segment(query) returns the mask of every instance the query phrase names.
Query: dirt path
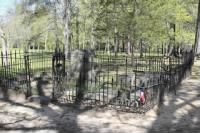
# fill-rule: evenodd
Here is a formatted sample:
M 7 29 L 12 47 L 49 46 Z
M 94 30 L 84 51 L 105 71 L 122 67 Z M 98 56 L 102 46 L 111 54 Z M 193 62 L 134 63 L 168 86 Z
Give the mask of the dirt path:
M 138 115 L 130 113 L 122 113 L 112 110 L 105 110 L 107 111 L 91 109 L 85 110 L 76 110 L 68 106 L 59 106 L 51 104 L 48 106 L 42 107 L 39 105 L 31 103 L 20 103 L 0 101 L 0 133 L 200 133 L 200 78 L 199 80 L 200 71 L 199 73 L 200 62 L 196 62 L 193 68 L 193 72 L 192 76 L 188 79 L 183 81 L 181 86 L 178 88 L 176 96 L 170 95 L 166 98 L 164 103 L 162 107 L 158 111 L 152 110 L 144 115 Z

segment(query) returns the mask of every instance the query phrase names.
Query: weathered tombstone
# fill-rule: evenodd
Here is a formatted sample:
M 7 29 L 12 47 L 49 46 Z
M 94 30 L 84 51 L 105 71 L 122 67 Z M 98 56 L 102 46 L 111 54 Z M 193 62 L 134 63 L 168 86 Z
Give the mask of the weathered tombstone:
M 117 99 L 118 97 L 117 101 L 118 99 L 119 104 L 123 105 L 127 105 L 127 107 L 130 103 L 130 91 L 126 90 L 118 90 L 117 95 Z
M 93 53 L 89 50 L 85 50 L 86 49 L 82 50 L 76 50 L 72 52 L 71 57 L 71 64 L 72 62 L 71 71 L 71 75 L 75 76 L 77 78 L 76 81 L 76 86 L 77 90 L 76 95 L 76 101 L 74 102 L 79 103 L 83 100 L 84 94 L 85 89 L 86 91 L 86 82 L 88 79 L 88 73 L 91 69 L 91 64 L 90 64 L 92 59 L 91 59 L 93 55 Z

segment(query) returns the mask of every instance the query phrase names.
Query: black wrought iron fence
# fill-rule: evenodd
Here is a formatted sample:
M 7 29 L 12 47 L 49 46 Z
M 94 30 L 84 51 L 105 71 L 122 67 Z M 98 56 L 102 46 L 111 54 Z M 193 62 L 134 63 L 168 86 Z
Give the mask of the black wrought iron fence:
M 3 88 L 7 88 L 2 90 L 10 90 L 9 89 L 18 91 L 19 90 L 24 92 L 25 93 L 27 97 L 33 95 L 31 94 L 35 94 L 37 85 L 35 82 L 41 79 L 41 75 L 45 72 L 50 76 L 52 75 L 51 67 L 52 69 L 52 52 L 43 52 L 45 51 L 39 52 L 29 52 L 19 51 L 20 50 L 12 52 L 6 53 L 1 52 L 0 59 L 1 63 L 0 64 L 0 87 Z M 5 94 L 6 96 L 5 91 L 1 92 L 4 96 Z
M 88 106 L 105 106 L 125 111 L 138 112 L 143 112 L 162 102 L 162 99 L 165 92 L 173 91 L 176 93 L 176 87 L 190 72 L 194 59 L 193 52 L 186 52 L 177 57 L 171 56 L 165 56 L 161 52 L 157 57 L 155 53 L 144 54 L 144 57 L 137 56 L 131 57 L 132 56 L 100 55 L 96 56 L 80 55 L 75 54 L 69 59 L 65 58 L 65 56 L 62 52 L 56 53 L 44 51 L 38 52 L 16 52 L 10 53 L 1 53 L 0 60 L 1 61 L 0 68 L 0 88 L 15 89 L 17 90 L 22 89 L 26 93 L 27 97 L 34 94 L 48 96 L 59 102 L 81 104 Z M 78 53 L 84 54 L 84 50 Z

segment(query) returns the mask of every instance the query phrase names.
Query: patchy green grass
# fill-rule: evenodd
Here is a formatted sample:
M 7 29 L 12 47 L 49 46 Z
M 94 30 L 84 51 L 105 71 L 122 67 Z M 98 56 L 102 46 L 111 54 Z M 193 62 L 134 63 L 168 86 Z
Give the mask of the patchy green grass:
M 30 52 L 26 54 L 23 52 L 19 50 L 20 51 L 16 51 L 14 48 L 13 52 L 11 51 L 8 55 L 8 61 L 7 59 L 8 64 L 6 66 L 10 68 L 8 69 L 19 71 L 23 71 L 28 65 L 25 64 L 29 64 L 30 68 L 30 69 L 35 70 L 40 69 L 47 68 L 51 67 L 52 63 L 52 52 L 47 52 L 42 51 L 38 52 Z M 0 58 L 0 66 L 6 65 L 3 63 L 3 59 L 1 55 Z M 6 58 L 5 56 L 4 58 Z

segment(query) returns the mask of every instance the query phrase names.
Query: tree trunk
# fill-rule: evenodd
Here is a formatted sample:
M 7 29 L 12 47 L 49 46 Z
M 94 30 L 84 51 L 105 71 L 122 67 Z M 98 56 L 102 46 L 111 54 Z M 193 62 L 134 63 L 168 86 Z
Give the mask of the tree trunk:
M 93 34 L 91 37 L 91 49 L 95 49 L 95 40 Z
M 83 26 L 84 32 L 82 43 L 82 48 L 85 49 L 86 37 L 86 20 L 85 19 L 87 18 L 84 18 Z
M 198 9 L 198 14 L 197 19 L 196 30 L 195 43 L 195 51 L 197 55 L 200 55 L 200 0 L 199 0 Z
M 45 50 L 47 50 L 47 46 L 48 36 L 48 30 L 45 38 Z
M 53 17 L 54 25 L 54 29 L 55 43 L 57 49 L 59 46 L 58 34 L 58 30 L 57 19 L 57 13 L 56 2 L 54 8 L 53 13 Z
M 2 41 L 2 46 L 3 60 L 4 65 L 8 65 L 8 42 L 4 32 L 0 26 L 0 37 Z
M 40 48 L 39 42 L 35 42 L 37 43 L 37 49 L 39 52 Z
M 92 26 L 92 29 L 91 34 L 92 32 L 91 39 L 91 49 L 95 49 L 95 39 L 93 34 L 94 32 L 94 28 Z
M 63 19 L 64 25 L 64 34 L 63 32 L 64 36 L 64 45 L 65 55 L 67 59 L 69 56 L 69 51 L 70 53 L 69 48 L 69 41 L 70 27 L 69 29 L 70 17 L 71 13 L 70 10 L 71 0 L 64 0 L 64 15 Z
M 78 48 L 79 49 L 80 49 L 79 38 L 79 9 L 77 9 L 76 23 L 76 44 Z
M 143 43 L 141 38 L 140 43 L 140 58 L 144 57 L 143 56 Z
M 131 55 L 131 44 L 129 40 L 128 39 L 127 47 L 127 51 L 128 55 Z
M 115 56 L 117 56 L 118 48 L 118 37 L 117 28 L 115 27 L 114 33 L 115 31 L 114 44 L 114 48 Z
M 107 40 L 105 48 L 105 52 L 107 52 L 107 54 L 110 54 L 110 41 L 108 37 Z

